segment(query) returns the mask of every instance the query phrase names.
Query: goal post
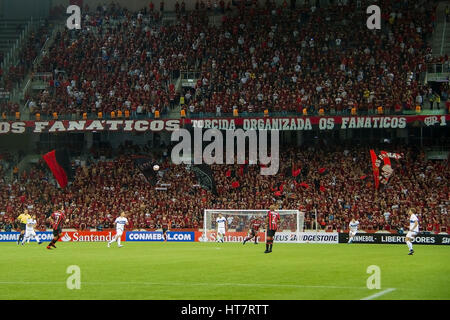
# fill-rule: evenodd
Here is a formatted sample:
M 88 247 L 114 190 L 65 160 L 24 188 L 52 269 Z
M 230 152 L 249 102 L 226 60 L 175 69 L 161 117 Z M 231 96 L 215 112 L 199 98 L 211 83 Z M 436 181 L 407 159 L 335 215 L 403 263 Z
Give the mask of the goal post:
M 244 209 L 240 210 L 220 209 L 205 209 L 204 213 L 203 232 L 200 241 L 207 242 L 216 241 L 217 235 L 217 229 L 216 220 L 220 213 L 227 219 L 227 230 L 225 237 L 225 242 L 242 242 L 246 236 L 253 220 L 257 218 L 263 222 L 258 235 L 258 241 L 265 241 L 265 230 L 266 232 L 265 219 L 269 209 L 259 210 L 254 210 Z M 304 224 L 304 213 L 297 210 L 276 210 L 280 215 L 281 220 L 274 242 L 283 242 L 298 243 L 300 238 L 300 233 L 303 232 Z

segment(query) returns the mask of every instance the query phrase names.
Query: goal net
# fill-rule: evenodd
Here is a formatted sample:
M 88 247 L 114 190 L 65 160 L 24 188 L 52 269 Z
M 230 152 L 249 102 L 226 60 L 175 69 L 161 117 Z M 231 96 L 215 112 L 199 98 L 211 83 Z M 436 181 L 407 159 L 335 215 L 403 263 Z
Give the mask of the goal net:
M 216 221 L 220 213 L 227 219 L 227 230 L 224 241 L 229 242 L 242 242 L 246 237 L 251 226 L 252 221 L 256 218 L 262 222 L 258 235 L 258 241 L 265 241 L 266 228 L 265 219 L 269 210 L 232 210 L 210 209 L 204 209 L 204 216 L 203 234 L 199 240 L 205 242 L 214 242 L 217 238 L 217 225 Z M 301 232 L 303 232 L 304 218 L 304 213 L 297 210 L 276 210 L 280 215 L 281 221 L 273 242 L 299 242 Z

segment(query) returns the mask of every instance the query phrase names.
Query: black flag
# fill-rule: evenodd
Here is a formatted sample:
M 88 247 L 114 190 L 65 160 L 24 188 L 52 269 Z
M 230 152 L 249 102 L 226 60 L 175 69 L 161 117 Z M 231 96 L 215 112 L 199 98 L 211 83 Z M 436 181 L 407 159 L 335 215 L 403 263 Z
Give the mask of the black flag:
M 142 158 L 138 158 L 134 159 L 134 163 L 137 168 L 138 168 L 145 177 L 148 183 L 149 183 L 153 186 L 155 186 L 157 182 L 157 178 L 156 173 L 153 169 L 154 164 L 155 164 L 151 158 L 144 157 Z
M 216 186 L 212 171 L 210 167 L 208 165 L 204 164 L 199 164 L 201 165 L 194 165 L 193 164 L 192 169 L 196 176 L 201 187 L 212 192 L 215 196 L 219 195 L 217 193 Z

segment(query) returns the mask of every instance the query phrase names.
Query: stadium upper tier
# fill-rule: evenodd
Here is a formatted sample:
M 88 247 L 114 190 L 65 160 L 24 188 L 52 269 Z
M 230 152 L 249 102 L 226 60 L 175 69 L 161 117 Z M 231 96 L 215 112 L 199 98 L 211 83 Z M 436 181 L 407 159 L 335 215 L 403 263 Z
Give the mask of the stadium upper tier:
M 169 159 L 159 161 L 161 177 L 156 189 L 144 180 L 135 167 L 131 155 L 148 151 L 136 146 L 122 146 L 118 150 L 106 149 L 91 149 L 93 159 L 85 165 L 77 167 L 74 182 L 64 189 L 55 186 L 51 173 L 42 161 L 12 183 L 0 182 L 0 229 L 7 227 L 25 207 L 32 206 L 30 210 L 38 216 L 38 228 L 46 229 L 45 214 L 56 205 L 65 204 L 70 221 L 66 228 L 88 229 L 101 227 L 110 228 L 114 219 L 123 210 L 128 211 L 131 229 L 160 228 L 163 214 L 171 219 L 173 228 L 201 228 L 203 224 L 203 209 L 266 209 L 276 201 L 284 208 L 305 211 L 305 229 L 315 229 L 314 214 L 317 209 L 319 229 L 336 230 L 346 229 L 353 214 L 358 218 L 363 230 L 398 230 L 408 221 L 406 214 L 409 207 L 417 207 L 422 230 L 434 232 L 449 231 L 448 213 L 450 209 L 449 194 L 450 172 L 447 161 L 427 161 L 423 150 L 391 145 L 389 149 L 404 153 L 404 158 L 393 161 L 394 174 L 386 187 L 375 190 L 373 183 L 369 147 L 337 147 L 292 149 L 286 147 L 280 156 L 280 171 L 274 176 L 261 176 L 259 165 L 251 165 L 241 169 L 241 165 L 212 165 L 218 196 L 200 188 L 194 173 L 185 165 L 172 165 Z M 290 176 L 290 166 L 296 170 L 301 169 L 301 173 L 295 179 Z M 295 221 L 285 221 L 281 228 L 295 227 Z M 102 154 L 108 160 L 97 160 Z M 234 174 L 228 171 L 235 169 Z
M 131 116 L 154 117 L 156 110 L 162 116 L 179 106 L 187 112 L 187 116 L 200 117 L 208 114 L 221 115 L 237 109 L 239 113 L 282 113 L 317 114 L 322 111 L 326 114 L 376 111 L 380 106 L 388 113 L 416 110 L 417 105 L 424 106 L 431 96 L 431 89 L 419 80 L 420 73 L 426 71 L 428 63 L 435 61 L 446 62 L 448 57 L 432 58 L 431 49 L 427 44 L 433 32 L 434 6 L 428 3 L 382 1 L 378 5 L 383 8 L 381 30 L 369 30 L 366 25 L 367 15 L 364 8 L 357 8 L 353 5 L 344 6 L 288 8 L 268 8 L 264 4 L 227 11 L 213 22 L 207 11 L 197 10 L 178 15 L 176 24 L 164 25 L 158 12 L 143 11 L 134 13 L 115 7 L 83 14 L 82 29 L 74 31 L 65 30 L 59 33 L 36 71 L 50 73 L 49 88 L 41 92 L 38 97 L 29 97 L 30 113 L 51 116 L 55 112 L 61 117 L 81 119 L 84 115 L 97 116 L 100 111 L 105 118 L 113 112 L 129 112 Z M 176 84 L 181 73 L 194 70 L 196 77 L 191 88 L 181 88 Z M 435 108 L 446 107 L 443 99 Z M 11 114 L 11 110 L 4 106 L 3 111 Z

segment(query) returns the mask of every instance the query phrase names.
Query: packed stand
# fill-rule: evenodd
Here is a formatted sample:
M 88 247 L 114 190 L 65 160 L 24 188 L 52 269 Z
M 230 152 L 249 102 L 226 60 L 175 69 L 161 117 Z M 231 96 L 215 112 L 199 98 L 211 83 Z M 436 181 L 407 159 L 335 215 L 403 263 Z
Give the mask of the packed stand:
M 153 7 L 134 13 L 113 5 L 91 9 L 83 18 L 82 24 L 86 27 L 79 31 L 64 31 L 58 38 L 40 67 L 40 71 L 52 71 L 55 75 L 48 93 L 41 95 L 33 112 L 71 114 L 80 117 L 84 113 L 109 115 L 111 111 L 127 110 L 134 116 L 153 116 L 156 109 L 162 113 L 180 103 L 194 117 L 206 112 L 221 115 L 236 109 L 246 113 L 261 112 L 267 108 L 272 112 L 302 112 L 305 107 L 310 114 L 316 114 L 320 108 L 325 111 L 348 112 L 354 107 L 360 112 L 374 111 L 380 105 L 389 113 L 415 109 L 419 94 L 423 99 L 428 90 L 418 82 L 419 73 L 426 70 L 427 63 L 448 60 L 448 57 L 433 58 L 426 42 L 431 37 L 435 19 L 435 7 L 426 1 L 412 2 L 395 2 L 384 0 L 378 5 L 383 7 L 382 30 L 367 30 L 366 23 L 367 16 L 363 7 L 357 8 L 355 3 L 328 7 L 298 7 L 294 10 L 285 4 L 275 8 L 271 1 L 257 1 L 251 6 L 236 8 L 220 1 L 216 10 L 225 12 L 219 25 L 210 24 L 209 11 L 205 9 L 205 2 L 198 2 L 197 9 L 191 12 L 182 12 L 180 4 L 177 24 L 162 26 L 160 12 Z M 176 78 L 182 70 L 201 70 L 201 76 L 194 88 L 177 97 L 171 78 Z
M 417 208 L 422 230 L 433 232 L 449 232 L 450 191 L 449 186 L 450 173 L 448 161 L 427 161 L 423 150 L 399 146 L 391 146 L 392 151 L 403 153 L 404 157 L 397 162 L 393 160 L 394 174 L 386 188 L 374 189 L 369 152 L 369 148 L 360 146 L 324 147 L 286 148 L 281 155 L 279 173 L 274 176 L 261 176 L 259 165 L 214 165 L 213 169 L 218 195 L 216 196 L 200 187 L 194 174 L 188 166 L 171 164 L 167 154 L 154 156 L 160 167 L 157 187 L 151 186 L 133 165 L 133 154 L 151 154 L 152 148 L 124 145 L 117 151 L 108 146 L 93 150 L 90 157 L 85 164 L 78 162 L 74 182 L 65 189 L 56 187 L 50 172 L 42 161 L 26 173 L 22 173 L 10 184 L 3 180 L 0 185 L 0 223 L 15 223 L 14 219 L 27 207 L 38 216 L 38 229 L 43 230 L 49 226 L 44 215 L 61 204 L 65 204 L 70 221 L 64 228 L 88 229 L 95 228 L 99 230 L 113 228 L 113 222 L 123 209 L 129 214 L 130 229 L 160 229 L 162 216 L 167 216 L 172 222 L 172 228 L 195 229 L 203 227 L 203 209 L 266 209 L 275 202 L 284 209 L 299 210 L 305 213 L 304 229 L 345 230 L 353 215 L 358 219 L 362 230 L 399 230 L 406 226 L 408 221 L 406 213 L 409 207 Z M 291 219 L 283 223 L 282 228 L 295 228 L 295 221 Z M 291 175 L 291 169 L 302 171 L 295 179 Z
M 415 97 L 424 90 L 418 82 L 419 73 L 426 70 L 426 64 L 434 61 L 431 55 L 431 48 L 425 44 L 433 32 L 434 7 L 427 2 L 402 2 L 382 1 L 378 5 L 383 8 L 382 27 L 381 31 L 370 31 L 366 26 L 365 7 L 356 8 L 356 4 L 344 6 L 335 5 L 329 8 L 312 7 L 290 10 L 286 5 L 275 9 L 268 0 L 265 5 L 241 8 L 238 15 L 225 17 L 221 28 L 210 27 L 200 33 L 194 45 L 200 58 L 203 77 L 198 83 L 194 96 L 194 106 L 199 112 L 228 113 L 235 109 L 245 112 L 261 112 L 267 108 L 271 111 L 284 112 L 291 111 L 302 112 L 305 107 L 309 113 L 317 113 L 321 107 L 326 111 L 349 112 L 354 107 L 361 111 L 375 110 L 379 105 L 391 112 L 415 109 Z
M 65 30 L 57 35 L 55 42 L 37 70 L 44 72 L 52 71 L 54 75 L 49 83 L 50 88 L 42 92 L 33 106 L 32 113 L 70 115 L 79 118 L 85 113 L 97 115 L 101 111 L 105 116 L 118 111 L 129 111 L 132 116 L 153 116 L 156 110 L 162 114 L 168 111 L 169 104 L 174 101 L 176 96 L 174 85 L 169 83 L 173 70 L 179 70 L 186 56 L 162 45 L 173 41 L 172 36 L 165 27 L 160 26 L 160 15 L 157 11 L 151 12 L 146 9 L 135 14 L 113 4 L 109 6 L 101 6 L 84 15 L 82 20 L 83 28 L 78 31 Z

